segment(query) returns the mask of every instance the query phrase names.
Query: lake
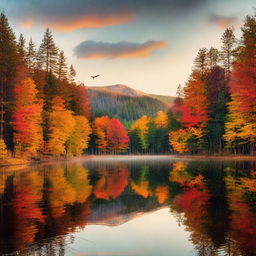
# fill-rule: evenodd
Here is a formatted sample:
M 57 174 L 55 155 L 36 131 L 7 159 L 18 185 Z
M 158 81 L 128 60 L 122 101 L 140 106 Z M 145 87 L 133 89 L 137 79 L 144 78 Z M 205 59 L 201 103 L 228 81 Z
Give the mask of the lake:
M 148 256 L 183 256 L 198 255 L 202 256 L 229 255 L 235 256 L 244 255 L 256 255 L 256 161 L 229 161 L 189 160 L 166 157 L 155 157 L 137 158 L 115 157 L 81 161 L 57 163 L 49 165 L 32 166 L 20 171 L 0 171 L 0 193 L 1 197 L 0 222 L 0 255 L 80 255 L 91 256 L 102 255 L 121 256 L 125 255 Z

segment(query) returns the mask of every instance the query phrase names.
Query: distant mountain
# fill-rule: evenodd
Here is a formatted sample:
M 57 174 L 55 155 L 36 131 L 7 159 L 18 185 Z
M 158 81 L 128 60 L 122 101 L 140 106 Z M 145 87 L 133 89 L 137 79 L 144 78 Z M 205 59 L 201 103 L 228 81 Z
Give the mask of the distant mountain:
M 174 97 L 168 96 L 148 94 L 138 90 L 132 88 L 125 85 L 118 84 L 116 85 L 97 87 L 88 87 L 91 103 L 92 109 L 95 116 L 107 115 L 111 116 L 116 117 L 126 122 L 130 122 L 137 119 L 143 115 L 154 116 L 160 110 L 165 111 L 171 107 Z
M 136 97 L 145 96 L 149 95 L 141 91 L 137 90 L 125 85 L 119 84 L 116 85 L 105 86 L 97 87 L 89 87 L 89 89 L 102 92 L 113 93 L 121 95 L 131 96 Z

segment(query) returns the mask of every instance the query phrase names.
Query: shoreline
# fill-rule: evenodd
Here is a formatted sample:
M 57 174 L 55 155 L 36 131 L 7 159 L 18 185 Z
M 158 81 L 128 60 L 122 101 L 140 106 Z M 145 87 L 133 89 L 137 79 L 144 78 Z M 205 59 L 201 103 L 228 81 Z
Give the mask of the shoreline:
M 165 155 L 159 155 L 151 154 L 153 155 L 141 154 L 142 155 L 135 154 L 130 155 L 86 155 L 75 157 L 54 157 L 42 158 L 38 160 L 29 160 L 17 158 L 12 158 L 0 161 L 0 168 L 18 167 L 27 167 L 27 166 L 40 164 L 45 165 L 63 162 L 91 161 L 119 161 L 142 160 L 146 160 L 150 161 L 157 160 L 198 160 L 205 161 L 209 160 L 232 161 L 256 161 L 256 156 L 244 155 L 230 155 L 226 156 L 222 155 L 176 155 L 178 154 L 172 155 L 173 154 Z

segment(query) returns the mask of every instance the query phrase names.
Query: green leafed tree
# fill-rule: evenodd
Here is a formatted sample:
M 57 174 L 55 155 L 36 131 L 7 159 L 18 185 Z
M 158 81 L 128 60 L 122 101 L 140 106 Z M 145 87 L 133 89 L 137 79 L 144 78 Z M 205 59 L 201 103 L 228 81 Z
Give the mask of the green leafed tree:
M 44 35 L 43 39 L 38 52 L 38 67 L 39 67 L 47 71 L 48 72 L 53 72 L 56 70 L 58 54 L 58 48 L 57 48 L 53 39 L 52 33 L 50 32 L 49 28 L 47 28 Z
M 26 54 L 25 58 L 27 66 L 29 71 L 32 72 L 33 68 L 34 69 L 36 65 L 36 54 L 35 45 L 32 40 L 31 37 L 28 45 L 28 46 L 26 50 Z
M 67 77 L 67 68 L 66 59 L 64 55 L 64 52 L 62 51 L 61 50 L 58 56 L 57 64 L 55 73 L 56 73 L 57 78 L 60 80 L 65 80 Z

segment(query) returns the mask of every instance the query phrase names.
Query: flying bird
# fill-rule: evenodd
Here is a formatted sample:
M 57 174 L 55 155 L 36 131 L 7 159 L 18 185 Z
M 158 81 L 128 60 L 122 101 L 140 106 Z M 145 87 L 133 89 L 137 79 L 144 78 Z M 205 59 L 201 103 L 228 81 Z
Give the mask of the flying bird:
M 90 76 L 94 79 L 100 76 L 101 75 L 96 75 L 94 76 Z

